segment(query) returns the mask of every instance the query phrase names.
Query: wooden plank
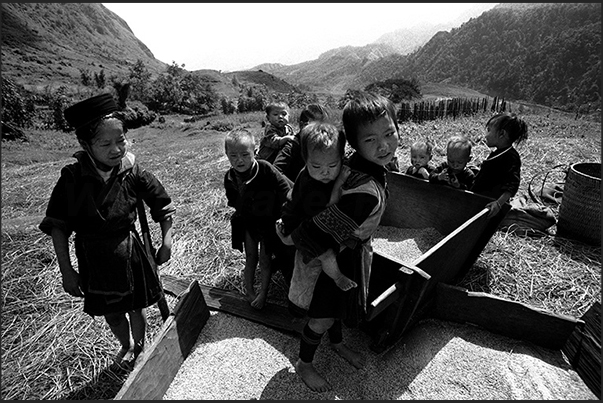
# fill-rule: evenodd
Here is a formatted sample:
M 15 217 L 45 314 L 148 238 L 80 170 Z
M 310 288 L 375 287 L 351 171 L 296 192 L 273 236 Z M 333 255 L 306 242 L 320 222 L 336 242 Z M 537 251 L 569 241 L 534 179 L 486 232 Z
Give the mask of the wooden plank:
M 410 326 L 420 319 L 416 314 L 417 309 L 429 282 L 430 276 L 416 266 L 404 263 L 395 258 L 375 252 L 373 256 L 373 262 L 370 287 L 374 289 L 372 293 L 369 289 L 369 296 L 373 296 L 368 311 L 367 321 L 362 328 L 374 339 L 370 348 L 374 351 L 380 353 L 393 345 Z
M 116 396 L 114 400 L 158 400 L 162 399 L 182 364 L 190 352 L 209 317 L 209 311 L 198 283 L 194 280 L 189 286 L 176 306 L 173 312 L 164 323 L 161 330 L 149 348 L 144 351 L 138 359 L 134 369 Z
M 296 320 L 286 307 L 269 302 L 265 304 L 263 309 L 259 310 L 252 308 L 245 298 L 237 291 L 230 291 L 204 285 L 200 285 L 205 300 L 209 309 L 225 312 L 275 329 L 289 333 L 299 334 L 305 325 L 304 321 Z M 162 275 L 163 283 L 166 293 L 177 296 L 186 281 L 169 275 Z
M 586 384 L 600 400 L 601 398 L 601 355 L 602 351 L 601 346 L 601 303 L 597 300 L 581 318 L 584 323 L 583 327 L 578 325 L 568 339 L 562 350 L 567 357 L 569 362 Z
M 473 261 L 468 260 L 472 253 L 472 246 L 483 236 L 482 233 L 488 224 L 487 209 L 482 209 L 481 211 L 448 235 L 420 257 L 414 261 L 414 264 L 430 275 L 432 279 L 426 291 L 426 296 L 430 298 L 434 287 L 440 282 L 449 283 L 453 282 L 466 267 L 472 265 Z
M 547 348 L 556 349 L 561 349 L 576 326 L 581 320 L 569 316 L 556 314 L 485 293 L 468 291 L 467 289 L 442 283 L 438 283 L 436 290 L 434 313 L 435 317 L 444 320 L 462 323 L 472 323 L 492 332 L 517 339 L 526 340 Z
M 434 228 L 444 235 L 448 235 L 480 211 L 492 199 L 467 191 L 455 189 L 448 186 L 432 184 L 425 180 L 418 179 L 402 173 L 394 172 L 388 172 L 387 176 L 389 193 L 389 201 L 381 221 L 381 225 L 403 228 Z

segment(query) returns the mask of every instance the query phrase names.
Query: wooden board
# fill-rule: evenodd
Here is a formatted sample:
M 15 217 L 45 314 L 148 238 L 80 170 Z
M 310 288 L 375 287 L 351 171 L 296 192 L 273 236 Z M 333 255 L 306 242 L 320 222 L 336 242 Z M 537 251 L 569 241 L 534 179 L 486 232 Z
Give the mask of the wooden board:
M 491 199 L 468 191 L 458 190 L 448 186 L 433 184 L 425 180 L 418 179 L 402 173 L 388 172 L 387 176 L 389 193 L 386 209 L 381 221 L 381 225 L 403 228 L 434 228 L 443 235 L 448 235 L 480 211 Z
M 273 303 L 267 302 L 262 310 L 253 309 L 245 298 L 238 292 L 225 290 L 214 287 L 200 285 L 205 300 L 209 309 L 225 312 L 282 331 L 296 334 L 300 334 L 305 324 L 303 321 L 295 320 L 287 308 Z M 168 275 L 162 275 L 163 286 L 166 293 L 177 296 L 181 293 L 187 281 Z
M 601 356 L 602 352 L 601 345 L 601 303 L 597 300 L 581 318 L 584 324 L 578 325 L 567 341 L 562 350 L 575 370 L 597 397 L 601 400 Z
M 139 358 L 134 369 L 116 396 L 114 400 L 158 400 L 162 399 L 182 364 L 190 352 L 209 317 L 209 311 L 198 283 L 194 280 L 185 291 L 181 293 L 181 298 L 173 312 L 164 323 L 161 330 L 149 348 L 144 351 Z
M 485 293 L 469 291 L 465 288 L 439 283 L 436 290 L 434 310 L 432 312 L 435 318 L 454 322 L 474 324 L 492 332 L 517 339 L 529 341 L 541 346 L 552 349 L 560 349 L 564 346 L 570 335 L 581 320 L 569 316 L 556 314 Z

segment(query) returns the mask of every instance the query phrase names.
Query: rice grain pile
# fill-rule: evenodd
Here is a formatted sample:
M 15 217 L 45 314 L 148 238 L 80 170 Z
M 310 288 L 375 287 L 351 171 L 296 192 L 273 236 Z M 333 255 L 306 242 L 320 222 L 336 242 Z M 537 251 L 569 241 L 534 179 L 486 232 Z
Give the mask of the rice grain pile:
M 474 400 L 598 400 L 563 358 L 561 352 L 542 348 L 535 345 L 491 333 L 476 327 L 429 319 L 421 321 L 392 348 L 378 355 L 369 349 L 370 338 L 358 329 L 344 328 L 344 340 L 352 348 L 366 356 L 366 367 L 358 371 L 331 350 L 326 335 L 317 351 L 314 362 L 316 369 L 332 384 L 333 390 L 325 393 L 312 392 L 295 372 L 294 365 L 299 350 L 299 337 L 283 333 L 225 313 L 212 312 L 195 345 L 163 397 L 164 400 L 252 400 L 256 399 L 279 400 L 429 400 L 461 399 Z
M 411 263 L 420 257 L 432 247 L 445 237 L 434 228 L 420 228 L 416 229 L 410 228 L 400 228 L 392 226 L 379 226 L 373 235 L 372 246 L 374 250 L 382 254 L 396 258 L 407 263 Z

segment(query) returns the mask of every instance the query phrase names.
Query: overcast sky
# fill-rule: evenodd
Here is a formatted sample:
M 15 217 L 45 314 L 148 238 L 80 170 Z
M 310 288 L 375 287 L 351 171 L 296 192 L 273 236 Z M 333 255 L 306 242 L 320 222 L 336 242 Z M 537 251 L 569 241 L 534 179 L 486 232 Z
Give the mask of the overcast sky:
M 363 46 L 373 42 L 386 33 L 423 23 L 437 24 L 454 20 L 468 10 L 478 5 L 477 3 L 102 3 L 126 21 L 132 31 L 151 51 L 157 59 L 169 64 L 174 61 L 179 65 L 185 64 L 185 69 L 191 71 L 202 69 L 233 71 L 247 69 L 263 63 L 278 63 L 289 65 L 316 59 L 324 51 L 343 46 Z M 485 3 L 494 7 L 497 3 Z

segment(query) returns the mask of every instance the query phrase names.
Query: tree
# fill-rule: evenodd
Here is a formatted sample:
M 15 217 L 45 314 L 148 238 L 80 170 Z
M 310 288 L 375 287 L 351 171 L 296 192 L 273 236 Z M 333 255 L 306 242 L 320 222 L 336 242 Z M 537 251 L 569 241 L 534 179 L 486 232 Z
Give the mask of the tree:
M 129 69 L 129 78 L 131 86 L 131 98 L 139 101 L 144 102 L 148 101 L 148 94 L 149 90 L 148 88 L 150 80 L 151 74 L 147 69 L 142 60 L 138 59 L 134 65 Z

